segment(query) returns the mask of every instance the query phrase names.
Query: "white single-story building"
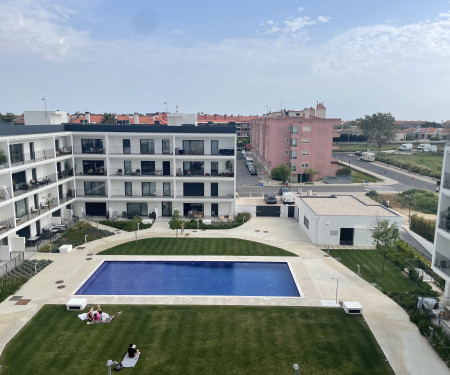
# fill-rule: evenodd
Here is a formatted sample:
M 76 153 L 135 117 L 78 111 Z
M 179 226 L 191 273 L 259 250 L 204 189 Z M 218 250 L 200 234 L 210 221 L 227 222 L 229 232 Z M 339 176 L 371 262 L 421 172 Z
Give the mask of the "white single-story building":
M 388 220 L 392 223 L 396 223 L 400 231 L 402 218 L 400 214 L 379 204 L 368 204 L 351 195 L 333 195 L 329 196 L 304 196 L 297 199 L 297 205 L 296 216 L 299 224 L 306 233 L 314 245 L 340 245 L 369 246 L 373 245 L 372 230 L 378 220 Z

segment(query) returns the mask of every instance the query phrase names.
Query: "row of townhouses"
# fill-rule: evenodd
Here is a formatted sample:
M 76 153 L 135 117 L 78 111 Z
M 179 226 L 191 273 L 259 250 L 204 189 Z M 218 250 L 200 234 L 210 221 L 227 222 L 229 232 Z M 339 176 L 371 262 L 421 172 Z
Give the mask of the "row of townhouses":
M 232 126 L 217 126 L 199 127 L 191 125 L 169 126 L 83 125 L 62 124 L 39 126 L 2 126 L 0 138 L 0 260 L 9 260 L 11 252 L 23 247 L 26 239 L 39 233 L 53 222 L 71 220 L 73 216 L 82 217 L 88 216 L 131 217 L 135 215 L 155 217 L 172 215 L 175 209 L 180 211 L 181 215 L 200 218 L 234 214 L 236 185 L 234 172 L 236 153 L 236 128 Z

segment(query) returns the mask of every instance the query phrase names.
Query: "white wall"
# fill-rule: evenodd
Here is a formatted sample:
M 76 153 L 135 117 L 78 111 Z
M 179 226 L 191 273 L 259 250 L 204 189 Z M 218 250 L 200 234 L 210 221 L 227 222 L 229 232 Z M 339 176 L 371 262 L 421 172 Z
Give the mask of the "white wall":
M 67 112 L 55 111 L 24 111 L 24 119 L 25 125 L 56 125 L 69 122 L 69 118 Z

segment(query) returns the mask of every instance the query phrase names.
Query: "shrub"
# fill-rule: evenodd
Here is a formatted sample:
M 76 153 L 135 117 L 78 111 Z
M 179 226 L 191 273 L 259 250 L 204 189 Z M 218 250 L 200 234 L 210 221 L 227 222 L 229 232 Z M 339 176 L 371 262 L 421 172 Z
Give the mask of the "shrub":
M 431 242 L 434 243 L 435 226 L 435 221 L 425 219 L 416 215 L 412 215 L 411 218 L 410 229 L 413 231 L 426 239 Z
M 344 167 L 339 169 L 336 171 L 336 176 L 347 176 L 351 175 L 351 169 L 348 167 Z
M 103 220 L 99 222 L 101 224 L 112 227 L 129 232 L 135 231 L 136 230 L 136 226 L 134 222 L 132 221 L 117 221 Z M 139 226 L 139 229 L 146 229 L 151 228 L 152 224 L 144 224 L 141 222 Z
M 376 197 L 378 196 L 378 192 L 374 190 L 371 190 L 365 194 L 366 196 L 371 197 Z

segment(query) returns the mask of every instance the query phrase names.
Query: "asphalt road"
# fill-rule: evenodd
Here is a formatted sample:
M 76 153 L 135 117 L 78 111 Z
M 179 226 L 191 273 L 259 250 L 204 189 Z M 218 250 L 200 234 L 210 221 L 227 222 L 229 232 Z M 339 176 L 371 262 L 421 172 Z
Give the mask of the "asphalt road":
M 419 176 L 377 163 L 371 163 L 359 160 L 359 157 L 351 153 L 335 153 L 333 156 L 345 162 L 350 162 L 350 166 L 355 165 L 359 167 L 387 177 L 396 182 L 393 184 L 378 184 L 374 185 L 368 184 L 338 185 L 340 184 L 328 185 L 295 185 L 293 191 L 300 189 L 304 191 L 311 190 L 318 193 L 342 193 L 365 192 L 372 190 L 376 190 L 379 192 L 393 191 L 400 192 L 413 188 L 426 189 L 434 192 L 436 187 L 436 183 L 427 178 L 424 179 Z M 280 187 L 276 186 L 267 186 L 267 182 L 264 175 L 256 176 L 251 176 L 246 168 L 244 159 L 239 151 L 237 158 L 237 164 L 236 168 L 237 174 L 237 191 L 240 197 L 257 196 L 261 196 L 266 193 L 273 192 L 277 193 Z M 264 186 L 259 186 L 261 182 Z

